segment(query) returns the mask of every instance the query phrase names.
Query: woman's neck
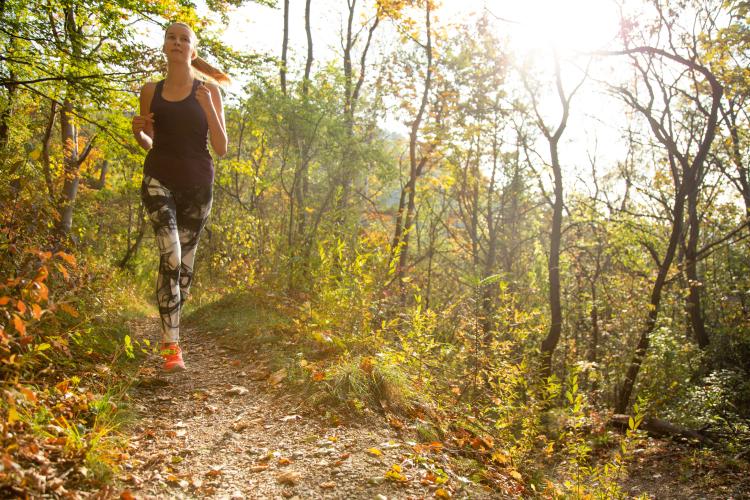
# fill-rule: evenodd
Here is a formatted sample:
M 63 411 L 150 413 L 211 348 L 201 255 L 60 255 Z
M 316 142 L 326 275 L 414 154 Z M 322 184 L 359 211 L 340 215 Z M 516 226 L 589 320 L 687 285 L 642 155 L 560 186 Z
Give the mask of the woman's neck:
M 178 63 L 171 63 L 168 65 L 167 74 L 165 80 L 167 82 L 172 86 L 180 86 L 192 83 L 193 77 L 190 66 L 186 64 Z

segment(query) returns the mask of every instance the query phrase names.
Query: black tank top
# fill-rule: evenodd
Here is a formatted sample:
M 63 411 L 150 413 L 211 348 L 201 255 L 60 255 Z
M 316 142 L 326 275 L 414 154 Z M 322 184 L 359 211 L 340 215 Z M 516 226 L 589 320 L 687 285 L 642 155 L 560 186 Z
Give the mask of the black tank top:
M 201 82 L 195 78 L 190 94 L 181 101 L 168 101 L 162 98 L 163 80 L 157 83 L 150 109 L 154 114 L 154 133 L 153 144 L 146 157 L 144 165 L 144 174 L 155 178 L 170 189 L 182 189 L 194 186 L 212 184 L 214 175 L 213 162 L 208 149 L 208 124 L 206 116 L 195 96 L 195 91 Z

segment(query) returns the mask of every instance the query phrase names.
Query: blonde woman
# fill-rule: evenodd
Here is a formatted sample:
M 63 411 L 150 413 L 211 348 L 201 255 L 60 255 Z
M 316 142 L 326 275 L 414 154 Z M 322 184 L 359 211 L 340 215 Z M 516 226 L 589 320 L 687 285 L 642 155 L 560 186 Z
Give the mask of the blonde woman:
M 227 138 L 221 94 L 217 84 L 201 81 L 197 73 L 221 84 L 229 82 L 228 76 L 198 57 L 196 49 L 197 38 L 191 28 L 183 23 L 173 23 L 166 30 L 163 48 L 168 63 L 165 80 L 145 83 L 140 92 L 140 114 L 132 119 L 132 131 L 139 145 L 148 152 L 144 164 L 144 175 L 141 187 L 141 196 L 153 226 L 160 253 L 156 293 L 162 327 L 162 344 L 163 368 L 168 371 L 185 369 L 179 342 L 180 313 L 190 288 L 197 245 L 211 209 L 214 171 L 212 158 L 208 150 L 208 142 L 219 157 L 227 152 Z

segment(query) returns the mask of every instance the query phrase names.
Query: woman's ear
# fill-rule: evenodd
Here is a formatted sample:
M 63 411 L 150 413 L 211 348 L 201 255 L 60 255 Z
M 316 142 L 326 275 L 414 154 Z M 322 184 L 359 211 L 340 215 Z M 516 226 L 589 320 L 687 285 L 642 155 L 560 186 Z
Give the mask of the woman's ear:
M 191 61 L 195 60 L 198 56 L 197 52 L 194 48 L 192 51 L 191 57 Z

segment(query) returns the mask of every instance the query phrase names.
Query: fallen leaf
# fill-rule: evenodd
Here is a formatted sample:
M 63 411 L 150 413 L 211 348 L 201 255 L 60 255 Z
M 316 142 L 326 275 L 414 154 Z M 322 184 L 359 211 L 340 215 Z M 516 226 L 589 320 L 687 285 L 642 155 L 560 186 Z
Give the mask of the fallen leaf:
M 258 464 L 260 465 L 255 465 L 250 467 L 250 471 L 254 473 L 266 471 L 269 467 L 269 464 Z
M 397 464 L 392 465 L 390 470 L 385 473 L 385 477 L 393 481 L 400 482 L 404 482 L 409 479 L 402 473 L 402 468 Z
M 299 473 L 292 471 L 281 473 L 276 476 L 277 481 L 281 484 L 285 484 L 290 486 L 294 486 L 299 483 L 301 477 Z
M 302 416 L 298 415 L 289 415 L 281 418 L 281 421 L 286 422 L 292 420 L 297 420 L 302 419 Z
M 374 456 L 382 456 L 382 451 L 376 448 L 369 448 L 366 452 Z
M 291 463 L 291 461 L 289 458 L 283 457 L 278 460 L 278 465 L 283 466 L 287 465 Z
M 320 484 L 319 487 L 323 489 L 333 489 L 336 487 L 336 483 L 332 481 L 328 481 Z
M 205 473 L 206 476 L 211 477 L 216 477 L 222 474 L 223 474 L 223 466 L 215 466 Z
M 277 385 L 286 378 L 287 374 L 286 370 L 287 369 L 283 368 L 271 374 L 268 379 L 270 384 L 273 385 Z
M 250 391 L 246 387 L 242 386 L 232 386 L 226 393 L 229 395 L 239 396 L 243 396 L 249 393 Z
M 251 371 L 248 376 L 251 380 L 256 381 L 266 380 L 270 376 L 271 372 L 266 368 L 262 368 Z
M 233 423 L 231 427 L 236 432 L 241 432 L 247 428 L 248 426 L 249 428 L 249 424 L 247 421 L 241 420 L 240 421 Z
M 387 419 L 390 426 L 396 429 L 403 429 L 404 425 L 399 419 L 394 416 L 390 414 L 388 414 Z

